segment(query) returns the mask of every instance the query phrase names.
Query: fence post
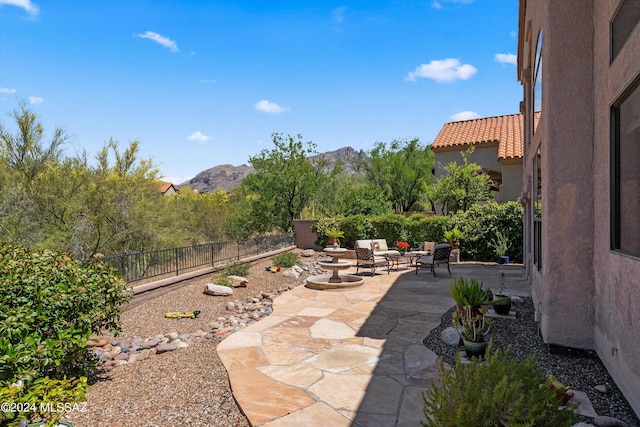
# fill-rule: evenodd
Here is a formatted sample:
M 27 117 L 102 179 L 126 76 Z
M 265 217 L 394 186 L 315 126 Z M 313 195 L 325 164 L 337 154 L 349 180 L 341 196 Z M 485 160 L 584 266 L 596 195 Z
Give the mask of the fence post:
M 211 266 L 213 267 L 215 265 L 215 261 L 214 244 L 212 243 L 210 244 L 211 250 L 211 257 L 210 262 L 211 260 Z
M 239 262 L 240 258 L 240 241 L 238 240 L 236 241 L 237 245 L 237 259 Z
M 124 279 L 127 280 L 128 280 L 128 278 L 126 270 L 125 256 L 124 254 L 119 257 L 120 261 L 120 270 L 122 277 L 126 278 Z
M 175 248 L 175 260 L 176 276 L 180 275 L 179 274 L 179 267 L 178 250 L 179 252 L 178 248 Z

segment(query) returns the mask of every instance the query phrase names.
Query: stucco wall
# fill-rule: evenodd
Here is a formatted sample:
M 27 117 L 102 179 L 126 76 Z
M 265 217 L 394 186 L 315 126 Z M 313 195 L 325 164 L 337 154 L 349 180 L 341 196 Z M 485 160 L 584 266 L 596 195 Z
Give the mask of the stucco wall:
M 542 115 L 535 137 L 526 136 L 524 176 L 534 176 L 534 161 L 536 150 L 540 145 L 542 152 L 542 210 L 543 214 L 542 273 L 529 263 L 532 292 L 545 341 L 566 346 L 595 349 L 612 376 L 636 412 L 640 414 L 640 314 L 640 259 L 623 255 L 610 249 L 611 183 L 610 153 L 611 141 L 610 106 L 640 71 L 640 25 L 636 28 L 615 61 L 610 64 L 610 23 L 620 1 L 568 0 L 557 2 L 527 0 L 526 7 L 525 27 L 530 20 L 532 48 L 519 49 L 522 69 L 532 65 L 538 29 L 543 28 L 543 61 L 544 73 Z M 532 115 L 530 85 L 524 77 L 527 117 Z M 532 253 L 533 245 L 531 238 L 526 247 Z
M 595 280 L 595 319 L 594 338 L 597 353 L 636 412 L 640 415 L 640 320 L 640 259 L 623 255 L 609 250 L 610 234 L 610 106 L 640 71 L 640 25 L 636 27 L 626 44 L 613 62 L 609 64 L 609 23 L 614 14 L 619 2 L 594 2 L 594 41 L 594 83 L 596 98 L 594 113 L 595 117 L 594 132 L 595 141 L 594 164 L 600 167 L 594 167 L 594 188 L 595 240 L 602 249 L 594 258 Z
M 518 200 L 521 194 L 523 187 L 523 167 L 522 163 L 518 163 L 514 164 L 504 164 L 501 166 L 502 170 L 502 186 L 500 189 L 500 193 L 499 197 L 501 202 Z
M 484 168 L 500 171 L 501 167 L 497 160 L 497 145 L 484 148 L 476 148 L 470 158 L 469 161 L 477 164 Z M 435 162 L 436 160 L 435 175 L 436 179 L 446 173 L 445 167 L 451 162 L 454 162 L 461 165 L 463 162 L 461 154 L 461 151 L 454 150 L 456 151 L 441 151 L 435 152 Z M 465 151 L 469 146 L 465 146 L 462 151 Z

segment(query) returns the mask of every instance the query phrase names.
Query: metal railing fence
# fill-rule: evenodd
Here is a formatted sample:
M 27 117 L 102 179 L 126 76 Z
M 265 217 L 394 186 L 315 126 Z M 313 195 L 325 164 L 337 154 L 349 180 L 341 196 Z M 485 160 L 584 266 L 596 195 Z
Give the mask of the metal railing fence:
M 125 279 L 127 283 L 131 283 L 160 276 L 179 275 L 183 272 L 202 266 L 213 266 L 233 260 L 239 260 L 245 257 L 252 256 L 289 246 L 294 244 L 293 234 L 263 236 L 237 241 L 221 241 L 185 247 L 121 254 L 104 257 L 100 259 L 114 269 Z

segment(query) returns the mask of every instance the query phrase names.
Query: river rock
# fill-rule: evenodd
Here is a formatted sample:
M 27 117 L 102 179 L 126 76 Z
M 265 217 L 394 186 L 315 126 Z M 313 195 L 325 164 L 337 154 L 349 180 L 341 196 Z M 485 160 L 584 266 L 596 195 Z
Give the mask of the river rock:
M 452 327 L 448 327 L 442 331 L 440 337 L 443 342 L 451 346 L 458 346 L 460 343 L 460 336 L 457 330 Z
M 244 277 L 231 275 L 227 277 L 232 281 L 232 286 L 233 288 L 242 287 L 247 287 L 249 281 L 245 278 Z
M 315 255 L 315 251 L 312 249 L 307 249 L 301 252 L 301 256 L 306 257 L 311 257 Z
M 228 296 L 233 294 L 233 289 L 229 287 L 225 286 L 218 285 L 211 283 L 205 285 L 204 293 L 209 295 L 218 296 Z
M 593 424 L 598 427 L 630 427 L 629 424 L 621 420 L 612 417 L 602 416 L 598 416 L 593 419 Z
M 166 352 L 173 351 L 177 349 L 177 347 L 172 344 L 168 343 L 162 343 L 155 347 L 156 351 L 157 354 L 161 354 Z
M 145 349 L 149 349 L 156 346 L 160 343 L 160 339 L 156 338 L 151 338 L 141 344 L 140 347 L 140 348 Z

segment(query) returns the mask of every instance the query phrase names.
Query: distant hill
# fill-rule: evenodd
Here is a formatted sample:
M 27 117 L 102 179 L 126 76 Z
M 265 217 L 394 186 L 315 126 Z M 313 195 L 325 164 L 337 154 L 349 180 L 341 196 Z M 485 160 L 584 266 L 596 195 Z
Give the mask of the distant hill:
M 238 186 L 243 179 L 254 171 L 253 167 L 246 165 L 235 166 L 228 164 L 216 166 L 198 173 L 195 177 L 178 185 L 179 188 L 187 186 L 200 192 L 210 192 L 222 189 L 228 191 Z M 327 169 L 332 169 L 339 161 L 346 172 L 352 174 L 356 174 L 354 164 L 356 160 L 367 155 L 363 150 L 357 151 L 351 147 L 344 147 L 337 150 L 318 154 L 309 158 L 313 159 L 323 155 L 327 163 Z

